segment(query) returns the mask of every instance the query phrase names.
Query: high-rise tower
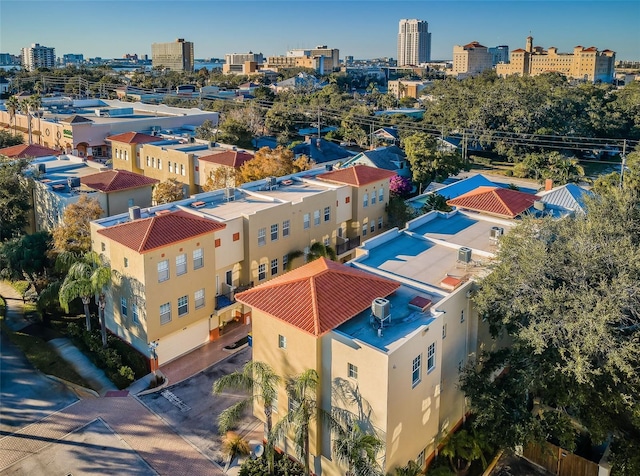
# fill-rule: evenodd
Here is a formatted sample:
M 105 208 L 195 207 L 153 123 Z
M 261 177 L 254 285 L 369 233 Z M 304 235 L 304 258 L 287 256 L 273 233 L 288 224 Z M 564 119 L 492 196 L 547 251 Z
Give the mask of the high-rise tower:
M 397 66 L 412 65 L 416 65 L 431 61 L 431 33 L 428 32 L 428 22 L 416 19 L 402 19 L 399 23 Z

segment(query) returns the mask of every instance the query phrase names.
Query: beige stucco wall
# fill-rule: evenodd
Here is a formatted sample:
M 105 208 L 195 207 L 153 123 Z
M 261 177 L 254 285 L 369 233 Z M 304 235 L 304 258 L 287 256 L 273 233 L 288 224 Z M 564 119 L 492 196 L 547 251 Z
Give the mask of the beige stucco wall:
M 138 206 L 142 208 L 150 207 L 152 202 L 152 185 L 126 190 L 111 192 L 107 194 L 101 193 L 98 195 L 107 195 L 108 198 L 106 208 L 104 208 L 107 216 L 119 214 L 128 212 L 129 206 L 129 200 L 133 200 L 133 206 Z
M 144 175 L 148 177 L 154 178 L 162 182 L 172 178 L 187 186 L 187 194 L 194 194 L 198 192 L 198 187 L 196 183 L 194 154 L 172 149 L 166 149 L 162 146 L 150 144 L 144 144 L 140 149 L 140 167 Z M 169 161 L 172 164 L 171 171 L 169 171 Z M 147 156 L 150 160 L 150 165 L 147 165 Z M 153 165 L 153 159 L 155 159 L 155 168 Z M 161 166 L 157 166 L 160 159 Z M 176 163 L 178 167 L 176 170 Z

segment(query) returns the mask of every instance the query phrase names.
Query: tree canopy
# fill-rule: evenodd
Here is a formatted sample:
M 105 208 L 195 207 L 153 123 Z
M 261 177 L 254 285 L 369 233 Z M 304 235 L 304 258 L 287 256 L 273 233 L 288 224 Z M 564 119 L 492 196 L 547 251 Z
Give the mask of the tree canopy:
M 64 211 L 62 223 L 53 230 L 54 247 L 57 252 L 69 252 L 79 254 L 87 252 L 91 249 L 91 241 L 90 222 L 101 217 L 104 212 L 97 200 L 86 195 L 81 195 L 77 202 L 66 207 Z
M 30 188 L 28 180 L 21 174 L 28 163 L 26 160 L 9 161 L 7 160 L 0 160 L 0 242 L 22 234 L 28 222 L 28 213 L 31 208 L 30 199 Z
M 183 184 L 172 178 L 170 178 L 165 181 L 157 184 L 153 189 L 152 196 L 153 201 L 156 205 L 170 203 L 184 198 L 184 193 Z
M 428 134 L 420 132 L 407 137 L 403 139 L 403 143 L 408 160 L 411 166 L 413 183 L 419 183 L 426 184 L 434 180 L 441 180 L 456 174 L 465 167 L 460 155 L 457 151 L 453 152 L 442 150 L 439 146 L 436 138 Z
M 241 183 L 251 182 L 272 176 L 279 177 L 306 170 L 308 170 L 313 166 L 313 162 L 307 157 L 303 155 L 298 158 L 294 157 L 293 151 L 279 145 L 276 149 L 271 149 L 267 147 L 263 147 L 257 151 L 253 159 L 244 163 L 240 168 L 238 172 L 238 181 Z
M 572 451 L 578 431 L 586 434 L 597 444 L 615 433 L 624 444 L 640 445 L 640 296 L 640 202 L 637 190 L 612 190 L 606 194 L 587 200 L 587 214 L 565 219 L 527 219 L 502 238 L 496 264 L 491 273 L 481 281 L 479 290 L 474 299 L 481 317 L 487 320 L 494 335 L 508 336 L 512 343 L 509 347 L 482 355 L 477 366 L 465 371 L 462 386 L 476 415 L 476 425 L 502 447 L 512 447 L 531 441 L 553 438 Z

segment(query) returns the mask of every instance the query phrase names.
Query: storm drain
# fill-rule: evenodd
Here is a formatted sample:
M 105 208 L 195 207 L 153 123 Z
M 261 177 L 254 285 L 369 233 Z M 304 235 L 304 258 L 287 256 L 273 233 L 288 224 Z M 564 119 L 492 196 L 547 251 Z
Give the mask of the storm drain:
M 175 406 L 180 409 L 181 412 L 187 412 L 192 409 L 187 405 L 178 397 L 169 390 L 165 390 L 161 392 L 162 396 Z

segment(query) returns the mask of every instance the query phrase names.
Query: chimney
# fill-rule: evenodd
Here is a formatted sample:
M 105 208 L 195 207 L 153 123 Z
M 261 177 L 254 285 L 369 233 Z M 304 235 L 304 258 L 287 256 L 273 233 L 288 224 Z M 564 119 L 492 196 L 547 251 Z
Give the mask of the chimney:
M 546 179 L 545 182 L 545 191 L 548 191 L 552 189 L 553 187 L 553 180 L 551 179 Z

